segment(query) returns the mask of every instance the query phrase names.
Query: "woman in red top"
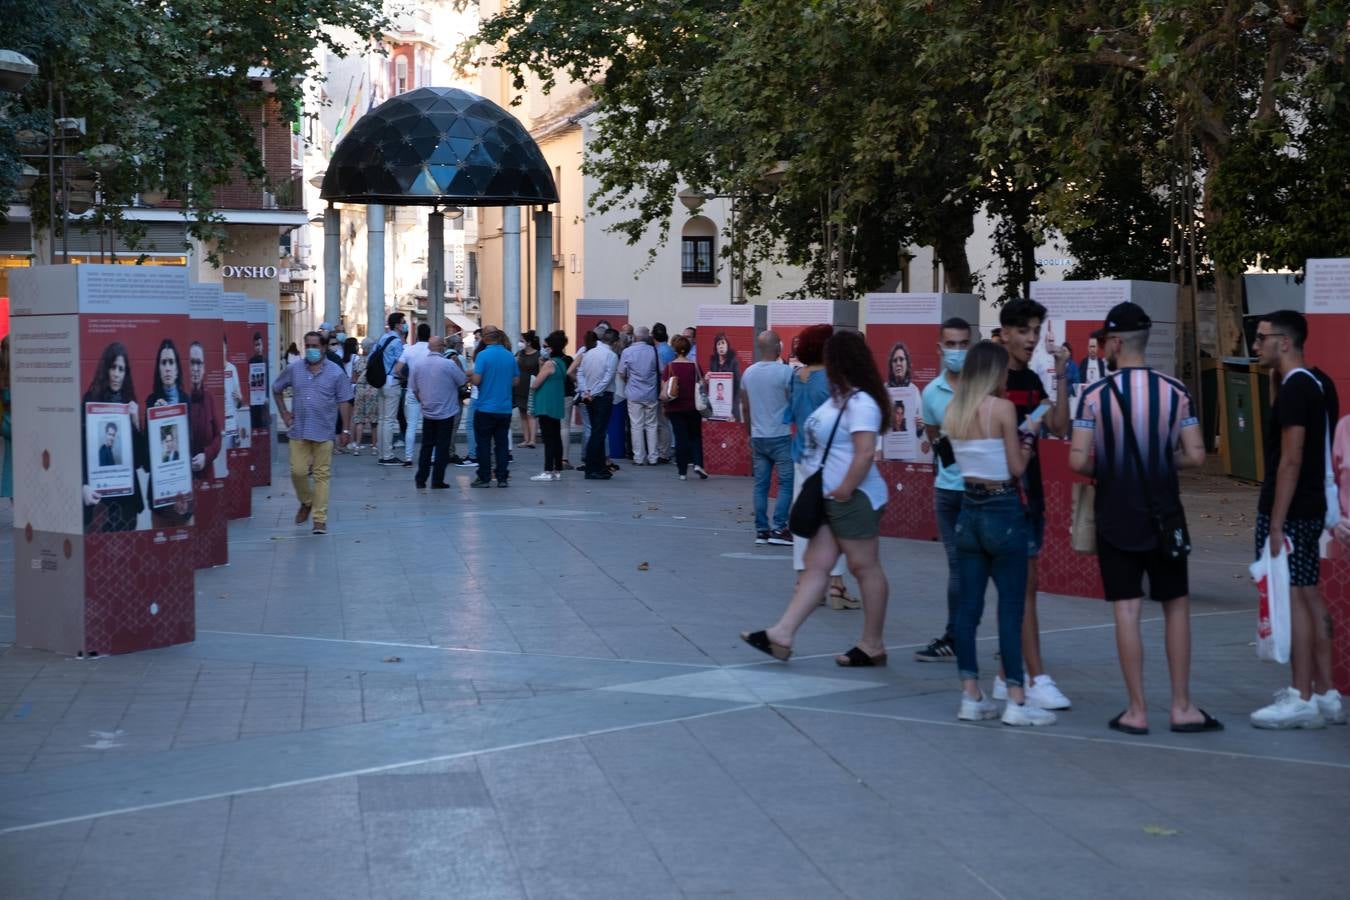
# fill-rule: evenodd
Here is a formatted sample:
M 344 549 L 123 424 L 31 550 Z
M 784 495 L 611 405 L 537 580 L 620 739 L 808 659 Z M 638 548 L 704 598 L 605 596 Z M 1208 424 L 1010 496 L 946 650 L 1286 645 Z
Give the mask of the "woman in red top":
M 662 372 L 663 385 L 673 376 L 677 379 L 678 389 L 676 398 L 665 401 L 664 407 L 674 432 L 676 447 L 676 460 L 680 480 L 687 480 L 687 470 L 691 463 L 696 474 L 702 479 L 709 477 L 703 466 L 703 454 L 701 436 L 701 424 L 702 418 L 695 405 L 695 391 L 703 376 L 696 362 L 687 358 L 692 343 L 682 335 L 678 335 L 670 340 L 670 346 L 677 354 L 677 358 L 667 365 Z

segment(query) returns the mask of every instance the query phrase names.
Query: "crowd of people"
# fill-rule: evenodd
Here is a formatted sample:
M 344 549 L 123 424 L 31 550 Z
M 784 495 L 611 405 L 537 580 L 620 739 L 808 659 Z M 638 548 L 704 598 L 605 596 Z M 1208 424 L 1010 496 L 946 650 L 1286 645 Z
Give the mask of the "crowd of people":
M 740 635 L 748 645 L 781 661 L 791 659 L 796 633 L 819 606 L 863 610 L 860 638 L 835 661 L 850 668 L 887 665 L 884 629 L 889 589 L 878 542 L 888 493 L 876 466 L 879 442 L 892 423 L 886 384 L 911 377 L 909 349 L 893 347 L 883 379 L 860 333 L 823 324 L 805 329 L 794 339 L 793 365 L 782 361 L 782 340 L 771 330 L 758 335 L 755 362 L 743 371 L 722 334 L 705 368 L 697 356 L 693 328 L 670 338 L 665 325 L 591 328 L 572 357 L 565 332 L 525 333 L 515 343 L 499 328 L 484 326 L 466 351 L 462 337 L 432 337 L 424 324 L 410 344 L 403 315 L 394 312 L 379 340 L 336 342 L 325 328 L 306 335 L 304 352 L 273 384 L 280 409 L 283 390 L 293 390 L 294 410 L 286 412 L 300 524 L 313 515 L 316 533 L 324 533 L 332 450 L 373 431 L 378 464 L 410 466 L 419 430 L 422 434 L 414 487 L 444 490 L 448 465 L 474 466 L 473 488 L 509 487 L 513 413 L 521 418 L 522 447 L 544 444 L 543 470 L 530 481 L 558 482 L 568 470 L 571 422 L 581 420 L 581 470 L 586 480 L 613 479 L 621 457 L 635 466 L 675 464 L 679 478 L 706 477 L 700 423 L 708 411 L 708 370 L 734 373 L 735 417 L 746 429 L 752 459 L 755 543 L 792 545 L 797 586 L 777 623 Z M 1045 667 L 1037 612 L 1038 560 L 1044 542 L 1046 502 L 1037 446 L 1046 435 L 1071 439 L 1070 467 L 1095 481 L 1090 509 L 1097 564 L 1113 613 L 1127 705 L 1107 726 L 1129 736 L 1149 733 L 1140 624 L 1145 597 L 1162 606 L 1171 690 L 1168 727 L 1179 733 L 1214 732 L 1224 726 L 1190 699 L 1189 540 L 1180 493 L 1179 469 L 1202 465 L 1205 453 L 1199 423 L 1183 383 L 1146 365 L 1145 352 L 1152 324 L 1142 307 L 1120 303 L 1091 338 L 1088 357 L 1077 367 L 1065 342 L 1054 348 L 1053 392 L 1029 365 L 1047 315 L 1040 303 L 1025 299 L 1005 303 L 992 339 L 979 341 L 972 324 L 954 317 L 938 327 L 941 372 L 922 392 L 922 424 L 936 457 L 935 514 L 948 565 L 946 629 L 914 655 L 921 662 L 956 662 L 960 692 L 957 719 L 1046 726 L 1073 704 Z M 1257 547 L 1290 554 L 1293 683 L 1250 718 L 1258 728 L 1313 728 L 1346 721 L 1331 675 L 1331 625 L 1317 585 L 1331 426 L 1339 419 L 1334 383 L 1302 359 L 1308 324 L 1300 313 L 1282 311 L 1261 320 L 1252 351 L 1280 379 L 1267 442 L 1267 479 L 1258 508 Z M 975 643 L 990 580 L 995 591 L 999 668 L 988 695 L 983 689 Z M 459 421 L 465 421 L 467 455 L 455 453 Z M 857 579 L 860 599 L 847 593 L 845 571 Z M 404 458 L 393 455 L 401 428 Z

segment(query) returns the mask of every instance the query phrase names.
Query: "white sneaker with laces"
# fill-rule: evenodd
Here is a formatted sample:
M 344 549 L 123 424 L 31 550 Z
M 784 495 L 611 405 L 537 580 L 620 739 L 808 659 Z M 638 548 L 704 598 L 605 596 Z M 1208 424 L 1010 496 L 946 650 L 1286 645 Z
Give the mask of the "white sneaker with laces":
M 978 721 L 998 718 L 999 712 L 997 705 L 983 694 L 978 700 L 972 700 L 963 691 L 957 719 L 964 721 Z
M 996 676 L 994 681 L 993 692 L 993 699 L 998 700 L 1008 700 L 1008 694 L 1006 680 L 1001 676 Z
M 1300 728 L 1313 729 L 1326 727 L 1327 722 L 1318 704 L 1312 700 L 1302 700 L 1297 690 L 1289 687 L 1275 693 L 1275 702 L 1250 714 L 1250 722 L 1255 728 L 1270 729 L 1295 729 Z
M 1002 716 L 1002 724 L 1010 726 L 1028 726 L 1033 727 L 1053 725 L 1058 719 L 1054 713 L 1034 706 L 1029 703 L 1019 704 L 1008 702 Z
M 1071 708 L 1071 701 L 1059 690 L 1053 678 L 1046 674 L 1042 674 L 1029 682 L 1026 688 L 1026 703 L 1044 710 L 1066 710 Z
M 1327 724 L 1346 724 L 1347 720 L 1342 704 L 1342 697 L 1339 691 L 1334 688 L 1321 694 L 1314 694 L 1312 698 L 1321 713 L 1324 720 Z
M 554 480 L 554 475 L 548 472 L 544 472 L 534 476 L 531 476 L 529 480 L 533 482 L 550 482 Z

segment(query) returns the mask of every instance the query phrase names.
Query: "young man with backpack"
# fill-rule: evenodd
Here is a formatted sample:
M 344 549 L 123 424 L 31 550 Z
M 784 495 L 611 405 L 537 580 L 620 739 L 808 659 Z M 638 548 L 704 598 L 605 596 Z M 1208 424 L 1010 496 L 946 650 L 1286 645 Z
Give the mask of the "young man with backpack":
M 386 466 L 401 466 L 402 462 L 394 456 L 393 443 L 397 428 L 398 413 L 403 387 L 394 375 L 395 368 L 402 355 L 404 347 L 403 338 L 407 331 L 407 325 L 402 312 L 395 312 L 388 315 L 388 329 L 370 353 L 366 374 L 367 384 L 377 389 L 379 398 L 377 463 Z
M 1327 523 L 1327 482 L 1330 430 L 1339 419 L 1338 398 L 1333 381 L 1318 369 L 1305 367 L 1304 346 L 1308 331 L 1307 319 L 1297 311 L 1281 310 L 1259 320 L 1251 349 L 1261 364 L 1273 370 L 1277 387 L 1265 437 L 1265 476 L 1259 500 L 1255 540 L 1258 556 L 1268 541 L 1272 557 L 1285 551 L 1285 539 L 1289 541 L 1291 686 L 1276 692 L 1275 702 L 1250 714 L 1253 727 L 1268 729 L 1318 728 L 1346 722 L 1341 697 L 1332 680 L 1332 623 L 1318 587 L 1320 572 L 1320 537 Z

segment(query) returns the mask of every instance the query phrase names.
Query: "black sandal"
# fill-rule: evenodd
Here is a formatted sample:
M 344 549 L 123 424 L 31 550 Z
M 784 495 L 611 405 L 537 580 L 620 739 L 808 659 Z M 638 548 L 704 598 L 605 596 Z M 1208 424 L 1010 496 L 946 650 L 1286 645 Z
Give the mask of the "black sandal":
M 1198 709 L 1203 717 L 1203 721 L 1190 723 L 1172 723 L 1170 731 L 1181 733 L 1195 733 L 1225 730 L 1223 724 L 1202 709 Z
M 879 667 L 887 665 L 887 654 L 883 652 L 875 656 L 871 656 L 855 645 L 843 655 L 835 658 L 836 665 L 843 667 Z
M 742 632 L 740 636 L 745 643 L 754 648 L 781 661 L 786 661 L 790 659 L 793 652 L 791 648 L 777 643 L 768 638 L 766 630 L 752 632 Z
M 1108 723 L 1108 728 L 1130 735 L 1149 735 L 1149 730 L 1147 727 L 1141 728 L 1123 723 L 1121 719 L 1125 712 L 1120 713 Z

